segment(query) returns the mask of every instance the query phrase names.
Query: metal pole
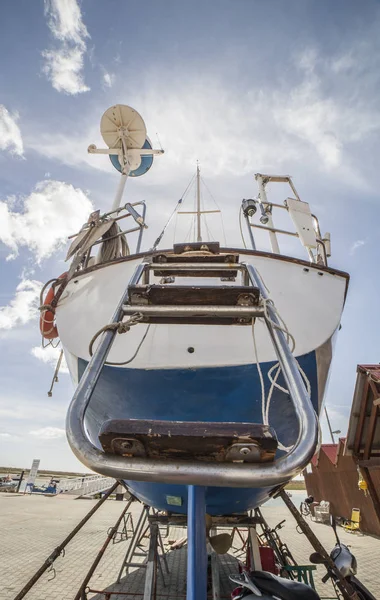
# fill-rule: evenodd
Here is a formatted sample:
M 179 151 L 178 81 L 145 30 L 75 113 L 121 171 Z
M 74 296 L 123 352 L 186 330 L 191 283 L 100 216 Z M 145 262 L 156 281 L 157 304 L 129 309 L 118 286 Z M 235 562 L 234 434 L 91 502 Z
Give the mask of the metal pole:
M 137 547 L 144 536 L 143 533 L 143 528 L 148 518 L 148 512 L 149 510 L 146 505 L 141 512 L 135 529 L 129 546 L 126 553 L 116 581 L 119 584 L 125 567 L 126 569 L 126 574 L 128 574 L 129 563 L 130 563 Z
M 52 393 L 53 389 L 55 383 L 58 382 L 58 375 L 62 360 L 63 356 L 63 349 L 61 349 L 57 363 L 55 369 L 51 384 L 51 386 L 48 392 L 47 393 L 49 397 L 52 397 Z
M 155 591 L 155 587 L 157 576 L 157 567 L 158 553 L 157 549 L 158 533 L 158 525 L 153 523 L 150 527 L 150 539 L 148 555 L 148 559 L 146 565 L 146 573 L 143 600 L 152 600 Z
M 143 224 L 140 224 L 140 230 L 136 247 L 136 254 L 140 252 L 142 240 L 142 237 L 144 232 L 144 228 L 146 212 L 146 205 L 144 200 L 143 204 L 142 215 Z
M 119 183 L 113 203 L 111 208 L 111 212 L 117 210 L 120 206 L 125 187 L 128 176 L 130 170 L 127 164 L 124 168 L 122 173 L 120 177 Z
M 317 552 L 322 556 L 328 568 L 334 575 L 337 579 L 337 584 L 343 596 L 347 600 L 360 600 L 357 594 L 346 579 L 343 576 L 337 567 L 308 524 L 297 509 L 284 489 L 282 489 L 279 495 L 292 514 L 301 530 L 315 550 Z
M 211 565 L 212 587 L 212 596 L 213 600 L 220 600 L 221 595 L 220 592 L 220 581 L 219 562 L 218 555 L 213 551 L 211 555 Z
M 17 488 L 16 491 L 17 494 L 20 490 L 21 485 L 25 471 L 23 470 L 20 475 Z
M 331 440 L 332 438 L 332 443 L 335 444 L 334 434 L 333 433 L 330 422 L 326 406 L 324 408 L 325 415 L 327 420 L 328 426 L 330 432 Z
M 265 209 L 268 205 L 265 187 L 262 176 L 257 176 L 256 178 L 258 183 L 260 199 Z M 269 236 L 273 253 L 280 254 L 280 251 L 276 234 L 274 231 L 269 231 Z M 267 213 L 268 219 L 268 228 L 273 229 L 273 220 L 271 214 Z
M 256 250 L 256 246 L 252 230 L 252 226 L 250 222 L 249 216 L 248 214 L 244 214 L 247 224 L 249 235 L 251 243 L 251 246 L 253 250 Z
M 170 305 L 166 306 L 148 305 L 131 305 L 125 304 L 122 311 L 126 315 L 131 315 L 136 313 L 140 313 L 145 317 L 169 317 L 173 318 L 184 317 L 215 317 L 224 318 L 243 317 L 250 318 L 263 317 L 264 313 L 263 308 L 259 306 L 217 306 L 209 305 L 201 306 L 197 305 L 179 306 L 174 306 Z
M 205 487 L 191 485 L 187 487 L 188 491 L 188 534 L 187 567 L 187 600 L 207 600 L 207 557 L 206 536 Z
M 106 549 L 118 530 L 121 522 L 125 514 L 129 508 L 134 498 L 131 498 L 127 503 L 120 516 L 113 527 L 109 531 L 106 539 L 102 547 L 98 553 L 88 572 L 81 585 L 74 599 L 75 600 L 79 600 L 83 597 L 86 587 L 90 580 L 97 567 L 103 556 Z
M 267 309 L 270 320 L 266 320 L 269 333 L 273 343 L 282 372 L 293 402 L 299 426 L 299 432 L 297 442 L 297 457 L 301 464 L 303 461 L 306 466 L 311 459 L 318 444 L 318 421 L 311 401 L 300 373 L 297 362 L 290 349 L 281 325 L 277 316 L 275 308 L 270 302 L 267 302 Z M 253 285 L 259 288 L 261 296 L 264 300 L 269 300 L 268 293 L 260 276 L 253 265 L 246 264 L 250 280 Z
M 87 514 L 63 541 L 50 555 L 43 564 L 13 600 L 21 600 L 39 579 L 46 570 L 50 568 L 54 561 L 58 558 L 62 551 L 71 540 L 107 499 L 117 487 L 119 484 L 117 480 L 114 485 L 109 489 L 99 501 Z
M 73 436 L 73 426 L 83 432 L 85 412 L 90 401 L 103 367 L 106 361 L 114 339 L 117 330 L 106 330 L 100 338 L 100 342 L 94 354 L 86 368 L 82 378 L 78 385 L 67 414 L 67 425 L 66 430 L 69 443 L 75 455 L 81 460 L 81 456 L 72 440 Z M 117 322 L 123 318 L 123 305 L 128 299 L 128 294 L 129 286 L 138 283 L 145 269 L 145 263 L 142 263 L 136 267 L 134 274 L 128 284 L 120 300 L 112 319 L 112 322 Z M 85 400 L 81 407 L 81 412 L 78 416 L 81 421 L 75 422 L 77 418 L 71 419 L 71 410 L 78 395 L 84 395 Z
M 197 165 L 197 241 L 200 242 L 202 241 L 201 228 L 201 216 L 200 195 L 200 172 L 199 165 Z

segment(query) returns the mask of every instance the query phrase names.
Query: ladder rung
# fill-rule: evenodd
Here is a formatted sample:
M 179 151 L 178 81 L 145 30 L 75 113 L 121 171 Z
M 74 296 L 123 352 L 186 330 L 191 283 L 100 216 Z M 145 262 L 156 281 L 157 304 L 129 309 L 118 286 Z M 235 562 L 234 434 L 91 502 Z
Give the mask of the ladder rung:
M 216 324 L 224 324 L 223 320 L 231 319 L 238 324 L 250 324 L 252 318 L 260 317 L 264 317 L 264 311 L 262 307 L 252 306 L 201 306 L 193 305 L 185 306 L 131 305 L 124 305 L 123 308 L 124 315 L 131 315 L 137 312 L 143 314 L 143 322 L 162 322 L 165 320 L 172 323 L 197 319 L 200 323 L 207 319 L 207 324 L 213 324 L 214 319 Z
M 239 263 L 150 263 L 146 268 L 150 270 L 159 271 L 198 271 L 229 271 L 244 270 L 246 266 Z

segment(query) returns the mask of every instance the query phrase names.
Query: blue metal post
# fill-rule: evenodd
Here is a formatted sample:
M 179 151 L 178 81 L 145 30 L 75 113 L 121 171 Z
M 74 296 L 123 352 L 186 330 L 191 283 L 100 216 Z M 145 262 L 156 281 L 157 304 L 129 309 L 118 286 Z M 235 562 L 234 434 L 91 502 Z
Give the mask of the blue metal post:
M 205 487 L 187 485 L 188 495 L 188 530 L 187 553 L 187 600 L 207 600 L 207 559 L 205 509 Z

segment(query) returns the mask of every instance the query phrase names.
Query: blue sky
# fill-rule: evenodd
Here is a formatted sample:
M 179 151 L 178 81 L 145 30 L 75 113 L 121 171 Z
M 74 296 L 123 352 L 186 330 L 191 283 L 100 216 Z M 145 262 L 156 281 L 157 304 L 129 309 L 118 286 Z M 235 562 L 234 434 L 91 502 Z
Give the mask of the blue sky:
M 378 252 L 380 214 L 378 165 L 380 120 L 380 7 L 377 1 L 288 0 L 233 0 L 137 2 L 56 0 L 44 3 L 20 0 L 2 5 L 0 31 L 0 259 L 2 273 L 0 295 L 0 464 L 27 467 L 34 457 L 41 458 L 41 468 L 81 469 L 69 449 L 63 432 L 65 413 L 72 391 L 68 375 L 63 373 L 51 399 L 47 397 L 55 356 L 39 350 L 37 302 L 41 283 L 64 271 L 65 237 L 79 228 L 92 207 L 108 209 L 118 180 L 106 157 L 87 155 L 89 143 L 101 144 L 98 121 L 106 108 L 116 103 L 130 104 L 142 114 L 154 144 L 157 131 L 165 152 L 145 177 L 128 183 L 128 199 L 147 199 L 149 228 L 145 244 L 154 239 L 185 188 L 199 159 L 206 183 L 224 211 L 228 242 L 240 245 L 237 216 L 241 198 L 255 194 L 254 172 L 290 173 L 303 200 L 307 200 L 318 215 L 323 231 L 331 231 L 333 255 L 329 263 L 351 274 L 351 285 L 337 343 L 327 400 L 333 428 L 346 431 L 357 363 L 379 363 Z M 329 441 L 325 425 L 322 421 L 324 440 Z

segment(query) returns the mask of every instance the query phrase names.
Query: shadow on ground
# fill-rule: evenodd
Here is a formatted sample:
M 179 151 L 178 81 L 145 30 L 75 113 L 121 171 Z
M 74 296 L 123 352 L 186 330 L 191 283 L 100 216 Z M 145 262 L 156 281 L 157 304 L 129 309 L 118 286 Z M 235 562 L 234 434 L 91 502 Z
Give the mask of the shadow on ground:
M 157 599 L 169 598 L 176 599 L 186 598 L 186 571 L 187 551 L 185 547 L 181 549 L 169 551 L 166 555 L 169 571 L 169 575 L 166 571 L 163 559 L 161 557 L 161 563 L 165 584 L 158 568 L 157 587 Z M 88 594 L 89 600 L 114 600 L 121 600 L 124 596 L 118 594 L 107 596 L 107 592 L 121 592 L 127 594 L 124 598 L 128 598 L 128 600 L 141 599 L 144 593 L 144 588 L 146 571 L 146 567 L 140 567 L 121 578 L 120 583 L 114 583 L 110 585 L 103 590 L 97 590 Z M 221 590 L 220 599 L 231 599 L 231 592 L 235 586 L 229 580 L 228 575 L 238 573 L 238 566 L 237 559 L 233 556 L 229 554 L 219 556 L 219 566 Z M 94 589 L 91 585 L 89 589 Z

